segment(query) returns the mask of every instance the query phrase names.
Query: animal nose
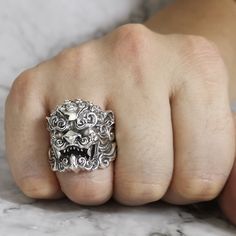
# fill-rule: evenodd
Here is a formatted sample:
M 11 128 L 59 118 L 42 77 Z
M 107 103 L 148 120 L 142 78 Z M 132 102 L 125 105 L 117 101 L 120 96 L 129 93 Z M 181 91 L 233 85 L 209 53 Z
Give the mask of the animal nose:
M 66 141 L 70 144 L 73 144 L 74 143 L 76 138 L 77 138 L 78 134 L 72 130 L 70 130 L 65 134 L 63 135 L 65 136 L 63 136 Z

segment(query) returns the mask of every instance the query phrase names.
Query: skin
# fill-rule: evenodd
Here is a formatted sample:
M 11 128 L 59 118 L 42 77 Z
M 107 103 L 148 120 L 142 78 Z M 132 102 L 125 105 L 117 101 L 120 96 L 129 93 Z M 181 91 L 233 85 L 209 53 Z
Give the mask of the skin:
M 236 102 L 236 69 L 235 65 L 236 59 L 236 29 L 235 25 L 236 13 L 236 0 L 221 0 L 223 1 L 211 0 L 206 1 L 202 0 L 195 1 L 193 0 L 177 0 L 158 14 L 155 15 L 145 23 L 147 26 L 154 31 L 165 34 L 178 33 L 200 35 L 215 43 L 227 68 L 229 80 L 229 89 L 228 89 L 231 102 Z M 226 216 L 236 225 L 236 182 L 236 163 L 235 163 L 230 176 L 224 189 L 219 199 L 219 203 Z M 233 113 L 235 123 L 236 125 L 236 115 Z
M 6 151 L 12 174 L 19 188 L 29 197 L 45 199 L 59 198 L 65 195 L 76 203 L 86 205 L 99 205 L 114 197 L 117 201 L 127 205 L 140 205 L 155 201 L 162 200 L 175 204 L 186 204 L 215 199 L 224 190 L 220 200 L 222 208 L 231 221 L 236 222 L 236 216 L 229 205 L 234 203 L 236 196 L 234 185 L 236 174 L 236 166 L 232 170 L 235 157 L 235 137 L 234 122 L 229 103 L 233 93 L 227 86 L 234 87 L 233 75 L 234 49 L 235 30 L 232 23 L 236 14 L 235 3 L 229 0 L 221 1 L 212 0 L 206 1 L 177 0 L 175 3 L 150 19 L 145 26 L 140 24 L 129 24 L 120 27 L 102 38 L 91 41 L 74 48 L 66 49 L 54 58 L 24 72 L 15 80 L 6 101 L 5 123 Z M 112 109 L 116 116 L 116 137 L 118 148 L 117 159 L 109 168 L 92 172 L 69 173 L 53 173 L 49 167 L 47 153 L 49 146 L 49 136 L 46 126 L 45 118 L 56 105 L 62 103 L 66 98 L 73 99 L 78 97 L 91 101 L 105 109 Z M 201 22 L 202 14 L 206 20 Z M 225 25 L 230 27 L 223 31 Z

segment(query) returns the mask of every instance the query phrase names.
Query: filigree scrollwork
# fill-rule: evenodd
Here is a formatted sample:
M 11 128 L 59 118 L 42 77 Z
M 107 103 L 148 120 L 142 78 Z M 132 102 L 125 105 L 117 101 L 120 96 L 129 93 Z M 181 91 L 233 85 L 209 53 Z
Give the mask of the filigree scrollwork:
M 84 101 L 80 99 L 74 100 L 65 100 L 63 104 L 59 106 L 46 118 L 48 122 L 48 129 L 50 133 L 50 139 L 51 147 L 49 151 L 49 160 L 52 170 L 62 172 L 68 170 L 72 170 L 76 172 L 79 170 L 94 170 L 98 168 L 105 168 L 115 159 L 116 153 L 116 147 L 114 131 L 114 115 L 112 111 L 103 111 L 99 106 L 95 105 L 88 101 Z

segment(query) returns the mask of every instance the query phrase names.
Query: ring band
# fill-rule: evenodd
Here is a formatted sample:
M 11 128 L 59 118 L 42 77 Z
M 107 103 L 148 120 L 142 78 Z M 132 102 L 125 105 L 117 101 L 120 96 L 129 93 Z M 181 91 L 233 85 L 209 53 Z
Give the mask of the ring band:
M 90 102 L 79 99 L 73 100 L 65 100 L 63 104 L 56 107 L 48 117 L 46 117 L 48 124 L 47 128 L 50 134 L 50 142 L 51 146 L 49 150 L 49 162 L 52 170 L 60 172 L 71 171 L 77 172 L 81 170 L 91 171 L 100 168 L 105 168 L 109 166 L 110 162 L 115 160 L 116 154 L 115 129 L 115 124 L 114 113 L 111 111 L 104 111 L 98 106 Z

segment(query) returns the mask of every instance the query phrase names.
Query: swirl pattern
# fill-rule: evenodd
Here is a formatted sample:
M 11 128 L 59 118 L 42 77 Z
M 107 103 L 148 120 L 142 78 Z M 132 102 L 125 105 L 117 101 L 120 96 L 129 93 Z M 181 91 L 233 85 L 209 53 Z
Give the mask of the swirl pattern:
M 114 131 L 115 127 L 114 115 L 112 111 L 104 111 L 98 106 L 90 102 L 79 99 L 74 100 L 65 100 L 63 104 L 55 108 L 47 119 L 48 123 L 48 129 L 50 133 L 50 142 L 51 146 L 49 152 L 49 160 L 52 170 L 62 172 L 67 170 L 71 170 L 76 172 L 80 170 L 85 170 L 89 171 L 101 168 L 105 168 L 109 166 L 110 162 L 114 160 L 116 155 L 116 145 Z

